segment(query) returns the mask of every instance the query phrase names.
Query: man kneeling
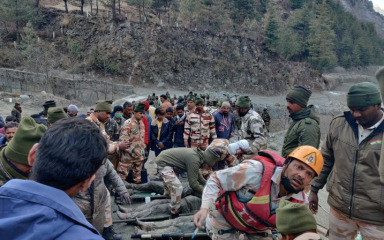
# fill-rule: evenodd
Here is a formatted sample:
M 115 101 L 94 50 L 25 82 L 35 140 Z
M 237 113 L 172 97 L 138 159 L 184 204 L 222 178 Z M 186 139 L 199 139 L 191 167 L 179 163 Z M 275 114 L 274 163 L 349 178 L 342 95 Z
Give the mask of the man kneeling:
M 246 160 L 237 166 L 216 172 L 212 174 L 205 187 L 203 192 L 201 209 L 194 217 L 194 222 L 197 227 L 203 228 L 203 223 L 206 219 L 206 227 L 212 235 L 212 239 L 239 239 L 240 235 L 245 234 L 248 239 L 272 239 L 271 230 L 276 229 L 276 217 L 275 212 L 281 199 L 286 199 L 293 202 L 302 203 L 306 201 L 303 190 L 305 186 L 309 184 L 311 180 L 319 174 L 323 166 L 323 158 L 319 150 L 311 146 L 300 146 L 288 155 L 287 160 L 273 152 L 267 150 L 259 152 L 259 156 L 254 157 L 252 160 Z M 210 209 L 212 210 L 207 218 Z

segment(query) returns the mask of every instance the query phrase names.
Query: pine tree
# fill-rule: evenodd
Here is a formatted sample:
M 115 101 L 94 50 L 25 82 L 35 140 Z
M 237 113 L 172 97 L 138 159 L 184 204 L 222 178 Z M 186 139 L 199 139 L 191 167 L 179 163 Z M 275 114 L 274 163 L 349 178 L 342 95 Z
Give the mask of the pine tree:
M 269 3 L 268 8 L 268 10 L 266 18 L 267 22 L 266 21 L 265 35 L 265 39 L 266 47 L 269 51 L 273 52 L 277 52 L 279 42 L 280 28 L 280 24 L 279 20 L 273 5 Z
M 279 38 L 278 47 L 277 49 L 279 54 L 283 57 L 287 59 L 289 59 L 294 56 L 300 54 L 300 38 L 289 26 L 285 26 L 280 33 Z
M 328 14 L 329 10 L 325 0 L 321 4 L 319 4 L 316 10 L 316 17 L 310 23 L 310 33 L 307 41 L 308 45 L 309 53 L 309 61 L 314 68 L 320 70 L 329 69 L 337 65 L 337 58 L 335 52 L 335 34 L 331 27 L 331 23 Z
M 36 4 L 36 0 L 0 0 L 0 21 L 4 23 L 13 23 L 15 27 L 16 36 L 18 44 L 21 40 L 20 35 L 21 30 L 28 21 L 35 25 L 41 22 L 42 17 L 39 8 Z

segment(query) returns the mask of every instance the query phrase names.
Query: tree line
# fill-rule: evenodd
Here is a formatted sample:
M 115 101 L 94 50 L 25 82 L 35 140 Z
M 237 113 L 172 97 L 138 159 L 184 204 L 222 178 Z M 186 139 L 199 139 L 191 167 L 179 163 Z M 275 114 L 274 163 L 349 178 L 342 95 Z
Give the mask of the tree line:
M 321 71 L 341 66 L 346 68 L 374 64 L 384 64 L 384 40 L 378 36 L 372 23 L 363 23 L 359 21 L 349 13 L 345 12 L 342 7 L 330 0 L 317 0 L 313 1 L 297 0 L 284 0 L 282 5 L 277 5 L 271 0 L 123 0 L 63 0 L 66 12 L 68 13 L 68 1 L 79 8 L 78 14 L 84 14 L 84 6 L 88 4 L 91 10 L 90 14 L 99 15 L 99 4 L 110 10 L 112 20 L 123 16 L 122 9 L 122 4 L 134 7 L 138 17 L 132 20 L 143 22 L 151 21 L 164 22 L 171 26 L 182 25 L 194 29 L 206 30 L 215 33 L 226 33 L 261 39 L 260 45 L 265 50 L 292 61 L 308 61 L 313 68 Z M 29 22 L 37 29 L 43 18 L 39 0 L 1 0 L 0 5 L 0 22 L 3 26 L 1 38 L 14 29 L 15 38 L 18 43 L 22 40 L 23 28 Z

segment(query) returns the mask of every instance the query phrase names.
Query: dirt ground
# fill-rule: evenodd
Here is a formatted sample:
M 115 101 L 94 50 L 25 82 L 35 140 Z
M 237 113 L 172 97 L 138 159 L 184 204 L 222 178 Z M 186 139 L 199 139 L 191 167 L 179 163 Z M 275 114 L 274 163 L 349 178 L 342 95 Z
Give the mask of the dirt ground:
M 270 149 L 280 152 L 285 132 L 289 124 L 289 118 L 285 108 L 285 95 L 269 97 L 253 95 L 250 97 L 256 109 L 268 108 L 272 118 L 271 131 L 270 133 L 269 144 Z M 321 126 L 322 140 L 325 137 L 328 130 L 328 126 L 332 118 L 336 115 L 347 109 L 345 105 L 346 93 L 351 84 L 343 84 L 333 91 L 314 92 L 308 104 L 314 104 L 316 109 L 321 120 Z M 22 116 L 28 115 L 42 111 L 41 105 L 44 101 L 53 99 L 57 101 L 57 105 L 65 107 L 71 104 L 76 104 L 79 108 L 81 113 L 86 113 L 92 106 L 88 106 L 76 101 L 72 101 L 54 96 L 43 92 L 35 95 L 19 96 L 7 93 L 0 93 L 0 100 L 1 104 L 0 113 L 3 117 L 9 115 L 13 106 L 15 101 L 21 102 L 23 110 Z M 321 190 L 320 195 L 320 203 L 321 207 L 316 217 L 322 231 L 328 227 L 328 218 L 329 207 L 326 202 L 327 192 Z M 172 97 L 173 94 L 180 95 L 186 95 L 189 91 L 183 91 L 170 89 L 156 90 L 144 88 L 135 88 L 135 95 L 128 96 L 128 99 L 140 99 L 140 95 L 143 99 L 154 92 L 158 95 L 163 94 L 168 90 Z M 134 226 L 123 223 L 117 223 L 113 225 L 117 232 L 122 234 L 124 240 L 131 239 L 130 235 L 135 233 Z M 155 173 L 154 155 L 152 152 L 146 166 L 152 179 Z M 216 98 L 222 98 L 224 94 L 235 95 L 231 93 L 223 93 L 210 93 L 211 99 Z M 117 207 L 114 203 L 113 208 L 113 216 L 114 220 L 119 220 L 116 214 Z M 140 204 L 146 204 L 143 202 L 135 202 L 128 208 L 134 208 Z

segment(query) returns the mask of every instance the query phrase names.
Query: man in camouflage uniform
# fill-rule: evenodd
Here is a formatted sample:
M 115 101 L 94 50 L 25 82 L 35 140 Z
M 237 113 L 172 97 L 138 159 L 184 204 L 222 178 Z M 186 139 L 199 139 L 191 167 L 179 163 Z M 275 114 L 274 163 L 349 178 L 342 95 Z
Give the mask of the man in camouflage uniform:
M 271 119 L 269 114 L 266 107 L 265 109 L 264 107 L 263 112 L 261 116 L 264 122 L 268 132 L 269 132 L 269 128 Z
M 108 154 L 113 154 L 117 152 L 119 148 L 119 143 L 117 142 L 113 142 L 110 138 L 105 129 L 105 127 L 104 123 L 107 122 L 108 118 L 110 118 L 110 114 L 112 111 L 112 102 L 110 101 L 104 101 L 102 100 L 97 102 L 94 112 L 90 114 L 91 115 L 85 119 L 89 120 L 95 124 L 106 139 L 108 143 Z
M 266 129 L 264 122 L 259 114 L 251 108 L 251 99 L 247 96 L 239 96 L 235 104 L 237 112 L 241 120 L 241 125 L 239 133 L 240 139 L 244 139 L 248 141 L 249 145 L 249 150 L 244 156 L 245 159 L 250 159 L 258 154 L 259 151 L 267 148 L 267 144 Z
M 206 182 L 200 170 L 203 168 L 205 169 L 209 169 L 218 161 L 229 159 L 231 160 L 230 165 L 234 165 L 234 158 L 228 152 L 229 141 L 225 139 L 216 139 L 206 148 L 205 152 L 199 149 L 175 148 L 162 151 L 156 158 L 155 161 L 158 167 L 158 171 L 163 179 L 164 181 L 164 193 L 171 196 L 171 213 L 178 215 L 180 208 L 181 195 L 183 190 L 182 184 L 176 175 L 176 173 L 180 174 L 187 171 L 189 185 L 197 195 L 201 195 Z
M 184 143 L 186 147 L 201 148 L 199 149 L 205 150 L 209 144 L 209 140 L 217 138 L 215 127 L 215 121 L 213 116 L 208 112 L 204 111 L 204 100 L 201 98 L 196 98 L 195 102 L 196 104 L 196 108 L 188 114 L 185 124 L 184 131 Z
M 92 186 L 87 192 L 78 193 L 75 198 L 75 201 L 86 217 L 106 239 L 113 239 L 113 236 L 116 235 L 112 227 L 111 204 L 111 196 L 104 183 L 104 177 L 106 177 L 110 182 L 118 191 L 121 194 L 123 201 L 129 202 L 129 195 L 128 191 L 120 191 L 122 182 L 117 182 L 116 178 L 117 174 L 112 165 L 108 160 L 96 173 L 96 177 Z M 112 111 L 112 102 L 101 100 L 97 102 L 94 112 L 90 114 L 90 116 L 86 118 L 97 126 L 102 134 L 106 139 L 108 143 L 107 153 L 111 155 L 116 154 L 120 150 L 126 149 L 129 144 L 128 142 L 120 143 L 111 141 L 109 136 L 106 131 L 104 123 L 110 118 L 110 114 Z
M 187 102 L 185 109 L 184 109 L 187 114 L 190 112 L 194 111 L 196 106 L 195 105 L 195 96 L 194 98 L 193 94 L 189 94 L 191 95 L 188 95 Z
M 145 127 L 142 121 L 145 111 L 145 104 L 141 103 L 137 103 L 135 107 L 133 116 L 125 122 L 121 130 L 119 141 L 121 142 L 128 142 L 132 145 L 125 150 L 120 152 L 120 161 L 117 168 L 117 171 L 122 179 L 125 180 L 128 175 L 130 170 L 132 169 L 132 175 L 134 183 L 141 183 L 141 171 L 143 167 L 143 162 L 145 158 L 145 150 L 146 146 L 144 141 L 145 135 Z

